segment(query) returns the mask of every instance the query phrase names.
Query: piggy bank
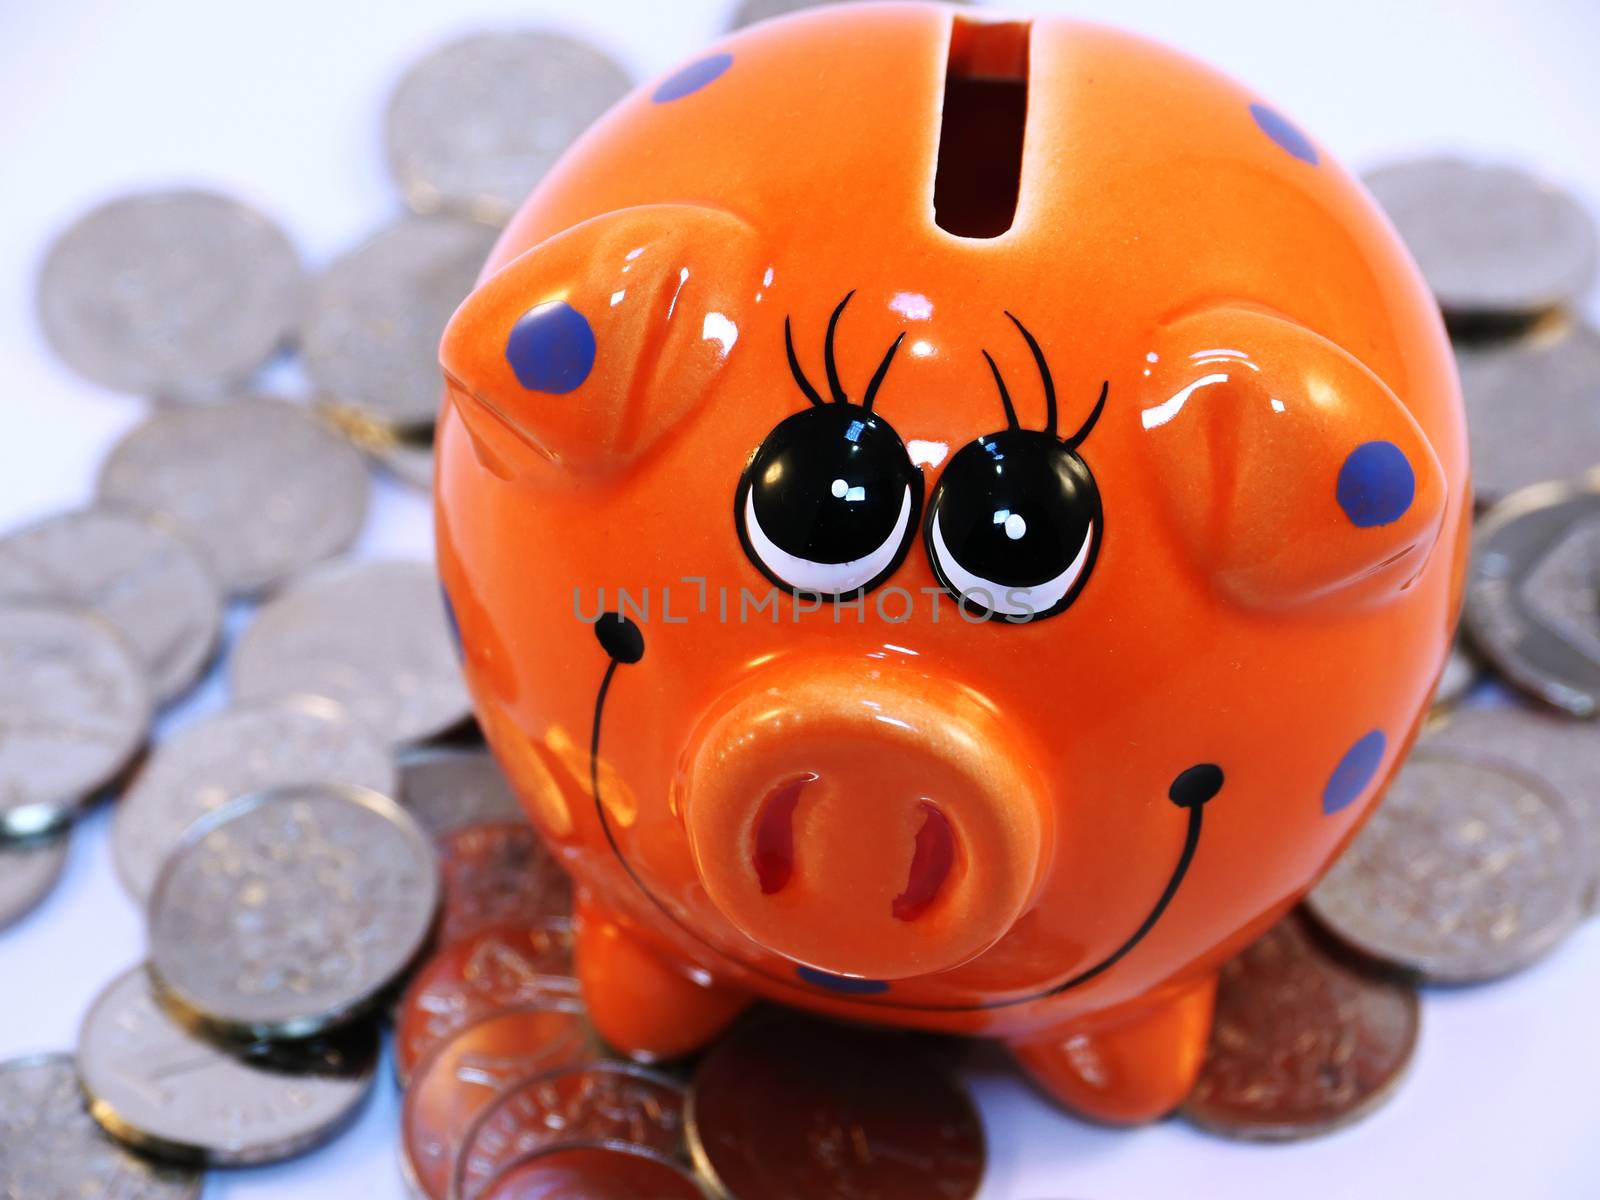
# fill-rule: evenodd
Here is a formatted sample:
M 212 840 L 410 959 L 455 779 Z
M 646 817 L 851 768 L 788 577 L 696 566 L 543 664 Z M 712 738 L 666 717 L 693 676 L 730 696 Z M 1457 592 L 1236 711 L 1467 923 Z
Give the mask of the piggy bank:
M 1469 497 L 1459 396 L 1441 320 L 1401 243 L 1365 191 L 1304 131 L 1248 88 L 1150 41 L 1073 21 L 992 19 L 930 4 L 826 8 L 740 32 L 619 104 L 577 143 L 519 211 L 443 338 L 436 519 L 439 561 L 481 727 L 530 814 L 577 882 L 577 969 L 594 1025 L 616 1047 L 645 1059 L 693 1051 L 757 997 L 846 1019 L 998 1038 L 1058 1101 L 1102 1120 L 1136 1122 L 1169 1111 L 1189 1090 L 1206 1046 L 1218 967 L 1287 911 L 1353 836 L 1412 740 L 1447 652 L 1461 591 Z

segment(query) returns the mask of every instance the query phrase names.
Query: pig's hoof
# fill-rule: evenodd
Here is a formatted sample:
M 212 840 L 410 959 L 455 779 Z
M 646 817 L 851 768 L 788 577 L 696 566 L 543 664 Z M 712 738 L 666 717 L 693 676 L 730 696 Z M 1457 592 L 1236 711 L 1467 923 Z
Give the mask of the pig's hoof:
M 579 905 L 576 950 L 577 971 L 592 1024 L 606 1042 L 637 1060 L 648 1061 L 675 1058 L 695 1051 L 717 1036 L 751 1002 L 748 993 L 692 978 L 683 967 L 670 964 L 640 942 L 607 913 L 590 903 Z
M 1146 1009 L 1121 1024 L 1079 1021 L 1008 1043 L 1013 1055 L 1041 1089 L 1061 1104 L 1095 1120 L 1115 1124 L 1134 1124 L 1158 1119 L 1176 1108 L 1193 1088 L 1205 1054 L 1212 1019 L 1216 982 L 1213 975 L 1154 1010 Z

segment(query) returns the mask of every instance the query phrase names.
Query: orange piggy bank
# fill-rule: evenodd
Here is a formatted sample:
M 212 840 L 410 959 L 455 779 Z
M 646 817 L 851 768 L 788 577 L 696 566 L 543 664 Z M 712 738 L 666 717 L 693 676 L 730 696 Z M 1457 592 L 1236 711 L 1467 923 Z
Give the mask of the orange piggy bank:
M 1190 1089 L 1206 1044 L 1218 967 L 1291 907 L 1353 835 L 1408 747 L 1445 658 L 1460 593 L 1469 498 L 1458 387 L 1437 311 L 1398 239 L 1362 188 L 1306 134 L 1247 88 L 1147 40 L 1066 20 L 993 20 L 930 4 L 829 8 L 749 29 L 623 101 L 571 150 L 514 219 L 440 347 L 448 388 L 438 433 L 437 549 L 478 713 L 493 750 L 579 886 L 578 970 L 593 1021 L 610 1043 L 644 1058 L 691 1052 L 758 996 L 846 1019 L 997 1037 L 1060 1102 L 1105 1121 L 1142 1121 L 1171 1109 Z

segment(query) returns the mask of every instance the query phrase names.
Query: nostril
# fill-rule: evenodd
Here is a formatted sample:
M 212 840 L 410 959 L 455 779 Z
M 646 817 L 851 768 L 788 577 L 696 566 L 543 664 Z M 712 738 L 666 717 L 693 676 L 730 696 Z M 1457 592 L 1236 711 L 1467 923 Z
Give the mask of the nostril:
M 772 895 L 782 890 L 792 878 L 794 859 L 793 815 L 805 785 L 816 780 L 816 775 L 806 775 L 780 785 L 769 793 L 762 805 L 755 825 L 752 861 L 763 894 Z
M 940 809 L 931 803 L 923 802 L 924 821 L 916 836 L 913 856 L 905 889 L 894 901 L 892 907 L 893 915 L 903 921 L 912 921 L 924 913 L 937 897 L 953 867 L 955 854 L 954 834 L 948 819 Z

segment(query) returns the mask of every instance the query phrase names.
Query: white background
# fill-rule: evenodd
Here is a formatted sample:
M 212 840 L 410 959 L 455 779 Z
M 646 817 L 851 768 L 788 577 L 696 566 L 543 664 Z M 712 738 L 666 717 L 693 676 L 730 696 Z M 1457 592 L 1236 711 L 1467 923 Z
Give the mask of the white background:
M 140 417 L 141 403 L 88 386 L 52 360 L 33 320 L 32 279 L 48 237 L 78 210 L 119 189 L 179 182 L 208 184 L 255 201 L 284 224 L 312 264 L 323 262 L 397 211 L 382 162 L 379 117 L 395 74 L 443 37 L 512 25 L 556 25 L 602 44 L 643 79 L 696 52 L 726 23 L 729 0 L 503 0 L 283 0 L 251 5 L 200 0 L 3 0 L 0 4 L 0 357 L 0 527 L 88 500 L 96 464 L 115 437 Z M 1052 1110 L 997 1058 L 973 1075 L 989 1133 L 991 1162 L 983 1200 L 1136 1200 L 1451 1196 L 1458 1199 L 1600 1196 L 1600 1144 L 1594 1095 L 1600 1075 L 1600 929 L 1591 923 L 1547 962 L 1501 985 L 1426 994 L 1421 1051 L 1398 1098 L 1373 1119 L 1325 1140 L 1276 1148 L 1218 1141 L 1173 1122 L 1134 1132 L 1095 1129 Z M 1590 0 L 1247 2 L 1240 0 L 1090 0 L 1034 6 L 1116 22 L 1171 42 L 1246 79 L 1338 156 L 1359 167 L 1422 151 L 1456 150 L 1534 165 L 1600 208 L 1600 5 Z M 142 927 L 113 877 L 103 811 L 82 824 L 61 888 L 28 920 L 0 936 L 0 1056 L 72 1046 L 79 1016 L 111 974 L 142 956 Z M 399 1199 L 404 1193 L 395 1163 L 396 1093 L 386 1077 L 350 1135 L 306 1158 L 279 1167 L 213 1174 L 206 1200 L 263 1200 L 268 1197 Z M 429 530 L 423 499 L 381 484 L 361 547 L 364 553 L 428 554 Z M 223 702 L 216 679 L 169 723 Z

